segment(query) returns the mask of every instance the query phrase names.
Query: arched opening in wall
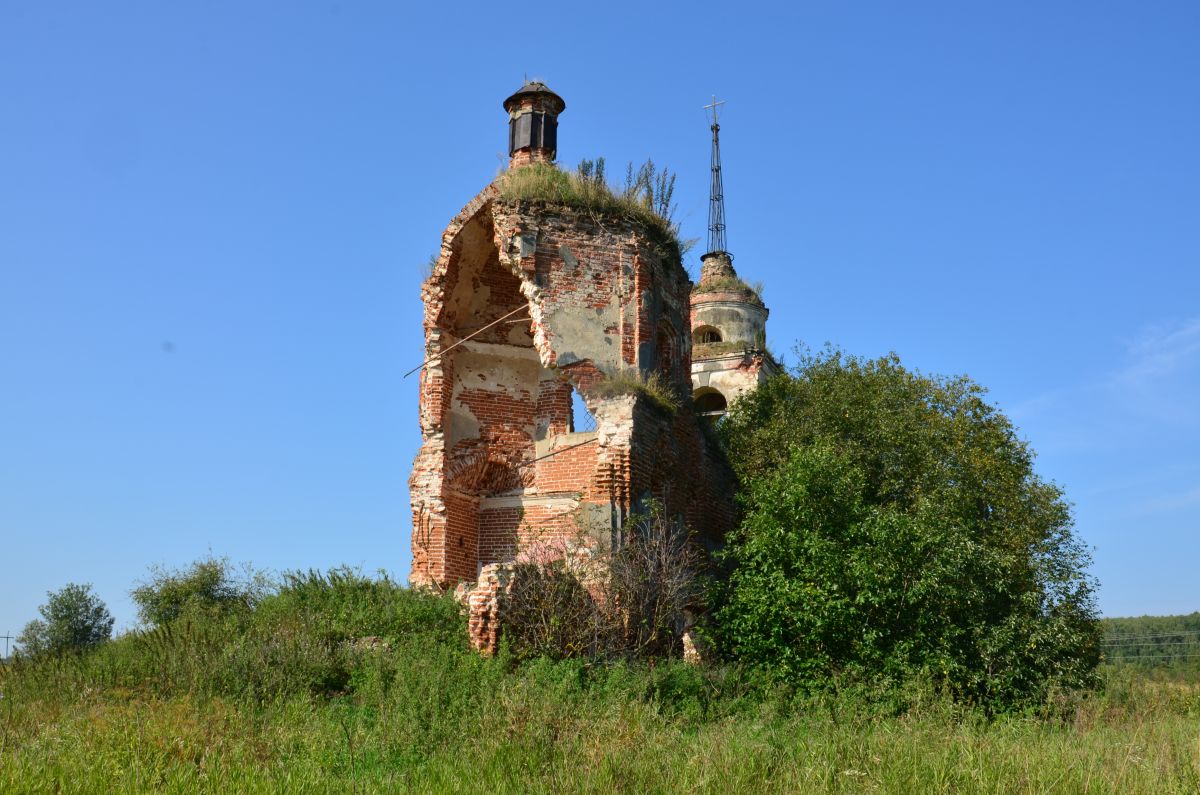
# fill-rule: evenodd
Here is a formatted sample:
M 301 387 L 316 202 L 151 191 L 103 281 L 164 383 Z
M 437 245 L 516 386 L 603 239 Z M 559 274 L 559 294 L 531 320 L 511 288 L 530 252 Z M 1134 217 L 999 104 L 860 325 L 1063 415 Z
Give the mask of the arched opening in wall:
M 433 366 L 440 394 L 430 400 L 444 437 L 444 479 L 439 496 L 445 506 L 444 577 L 447 582 L 475 578 L 479 566 L 511 556 L 521 524 L 523 495 L 533 489 L 539 427 L 544 423 L 543 410 L 554 402 L 543 398 L 543 388 L 557 384 L 554 374 L 543 368 L 533 342 L 529 309 L 519 276 L 499 256 L 490 215 L 482 212 L 466 223 L 452 242 L 452 254 L 439 289 L 441 301 L 434 311 L 437 334 L 427 336 L 443 353 Z
M 697 416 L 711 425 L 716 423 L 727 412 L 727 401 L 724 395 L 712 388 L 701 388 L 694 393 L 694 406 Z
M 500 261 L 500 255 L 494 241 L 492 224 L 486 215 L 480 215 L 464 225 L 455 244 L 455 252 L 447 273 L 444 298 L 437 317 L 437 327 L 448 330 L 459 340 L 470 337 L 471 342 L 533 349 L 530 313 L 519 311 L 529 303 L 521 291 L 521 282 L 508 266 Z
M 703 344 L 718 343 L 723 341 L 721 333 L 716 327 L 710 326 L 700 326 L 693 330 L 693 341 L 697 344 Z
M 596 430 L 597 422 L 595 417 L 588 408 L 578 391 L 572 388 L 571 393 L 570 431 L 574 433 L 590 432 Z

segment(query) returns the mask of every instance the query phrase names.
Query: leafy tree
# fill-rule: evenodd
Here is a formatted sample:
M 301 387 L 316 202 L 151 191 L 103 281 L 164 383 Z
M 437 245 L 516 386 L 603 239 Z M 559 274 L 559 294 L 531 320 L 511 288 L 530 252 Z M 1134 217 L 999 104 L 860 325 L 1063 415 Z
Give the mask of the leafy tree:
M 169 623 L 190 611 L 202 611 L 212 614 L 221 614 L 250 609 L 264 596 L 269 587 L 266 577 L 247 568 L 239 578 L 227 558 L 209 557 L 192 563 L 187 569 L 174 571 L 152 566 L 150 580 L 141 584 L 130 593 L 137 606 L 141 620 L 148 625 L 159 626 Z
M 1070 511 L 1061 490 L 1033 473 L 1031 452 L 1006 417 L 983 400 L 984 390 L 965 377 L 936 379 L 906 370 L 895 355 L 867 361 L 829 349 L 817 355 L 805 353 L 794 373 L 778 376 L 735 404 L 718 428 L 742 484 L 745 519 L 733 536 L 725 557 L 735 568 L 720 594 L 717 615 L 721 640 L 732 656 L 766 667 L 796 685 L 814 687 L 834 680 L 902 683 L 916 677 L 931 679 L 965 699 L 999 707 L 1040 700 L 1053 688 L 1091 685 L 1098 660 L 1099 629 L 1087 551 L 1073 535 Z
M 102 600 L 91 591 L 91 585 L 70 583 L 56 592 L 47 592 L 48 602 L 38 608 L 42 618 L 28 623 L 15 641 L 24 655 L 33 656 L 87 648 L 107 640 L 111 637 L 114 620 Z

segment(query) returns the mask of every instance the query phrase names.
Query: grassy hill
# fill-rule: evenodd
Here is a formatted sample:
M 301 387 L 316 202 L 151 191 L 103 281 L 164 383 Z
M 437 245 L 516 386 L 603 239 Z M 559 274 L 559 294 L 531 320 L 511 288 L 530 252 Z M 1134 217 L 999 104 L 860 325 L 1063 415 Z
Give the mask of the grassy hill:
M 293 577 L 251 609 L 220 612 L 191 611 L 156 630 L 127 634 L 86 654 L 14 663 L 0 672 L 0 791 L 7 792 L 765 792 L 1070 792 L 1193 793 L 1200 790 L 1196 727 L 1200 716 L 1200 677 L 1193 669 L 1108 667 L 1102 694 L 1065 695 L 1038 712 L 989 717 L 918 686 L 902 691 L 790 693 L 734 667 L 691 668 L 677 662 L 592 664 L 576 660 L 481 658 L 466 647 L 464 618 L 454 601 L 343 571 Z M 1137 633 L 1120 623 L 1118 636 Z

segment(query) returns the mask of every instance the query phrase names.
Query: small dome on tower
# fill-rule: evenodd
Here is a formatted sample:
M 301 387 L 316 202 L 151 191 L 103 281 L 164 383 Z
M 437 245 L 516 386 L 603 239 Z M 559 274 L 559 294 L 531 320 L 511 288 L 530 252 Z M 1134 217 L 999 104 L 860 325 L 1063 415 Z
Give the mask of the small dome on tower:
M 557 152 L 557 117 L 565 108 L 565 101 L 540 81 L 528 81 L 516 92 L 507 98 L 503 104 L 509 115 L 509 143 L 510 169 L 533 163 L 550 163 L 555 159 Z
M 565 101 L 545 84 L 539 81 L 529 81 L 504 101 L 504 108 L 511 113 L 523 98 L 531 98 L 536 97 L 547 100 L 558 105 L 554 113 L 561 113 L 565 108 Z

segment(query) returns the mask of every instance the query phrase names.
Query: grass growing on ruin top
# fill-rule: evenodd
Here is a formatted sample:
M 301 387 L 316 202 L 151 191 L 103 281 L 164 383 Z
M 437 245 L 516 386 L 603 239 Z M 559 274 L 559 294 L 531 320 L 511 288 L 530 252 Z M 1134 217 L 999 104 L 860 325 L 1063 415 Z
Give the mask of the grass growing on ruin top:
M 635 368 L 609 376 L 596 384 L 591 389 L 592 393 L 601 397 L 610 397 L 620 395 L 641 394 L 646 396 L 654 405 L 670 414 L 674 414 L 681 407 L 679 398 L 656 371 L 645 375 Z
M 752 285 L 737 277 L 720 277 L 707 280 L 694 286 L 692 290 L 692 294 L 727 292 L 748 294 L 752 299 L 754 303 L 763 304 L 761 297 L 763 289 L 761 283 Z
M 681 259 L 686 246 L 676 225 L 655 210 L 653 199 L 644 192 L 633 187 L 624 191 L 615 190 L 601 178 L 589 177 L 579 173 L 570 173 L 548 164 L 532 164 L 507 171 L 500 179 L 499 187 L 501 198 L 513 200 L 532 200 L 581 208 L 595 215 L 612 217 L 636 222 L 649 229 L 661 243 L 668 245 L 670 255 Z

